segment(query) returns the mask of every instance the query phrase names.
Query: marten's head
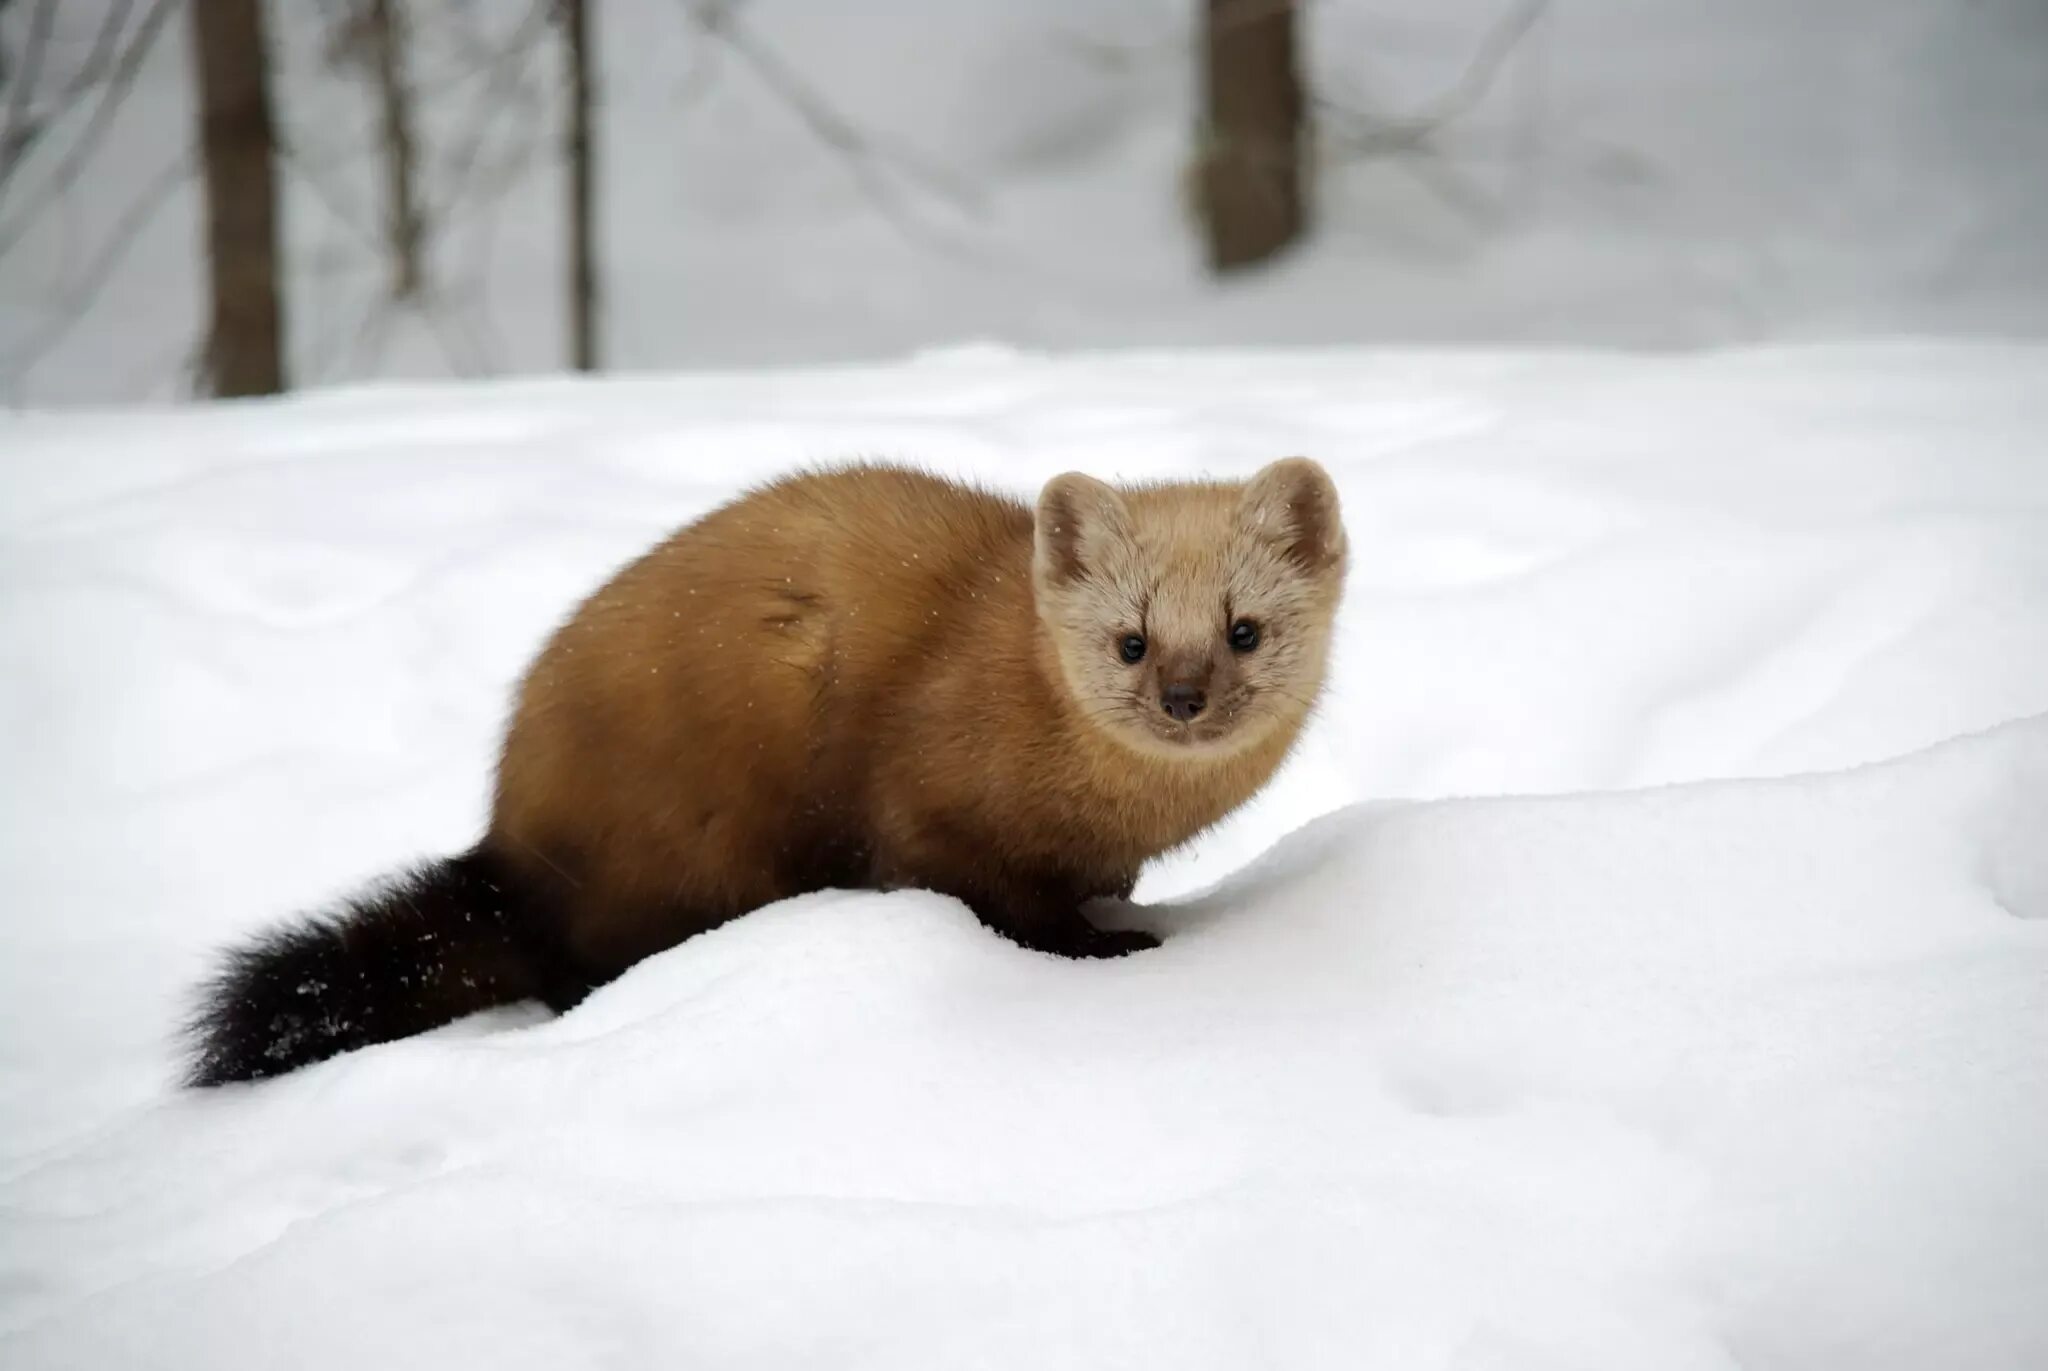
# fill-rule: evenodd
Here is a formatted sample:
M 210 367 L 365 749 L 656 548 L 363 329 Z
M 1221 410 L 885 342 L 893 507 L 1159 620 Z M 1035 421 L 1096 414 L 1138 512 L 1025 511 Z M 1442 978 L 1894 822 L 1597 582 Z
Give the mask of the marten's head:
M 1244 484 L 1171 484 L 1119 490 L 1080 473 L 1062 474 L 1045 485 L 1036 510 L 1034 581 L 1037 607 L 1076 711 L 1126 744 L 1154 755 L 1236 751 L 1303 719 L 1320 688 L 1344 573 L 1345 541 L 1335 486 L 1321 467 L 1302 457 L 1273 462 Z

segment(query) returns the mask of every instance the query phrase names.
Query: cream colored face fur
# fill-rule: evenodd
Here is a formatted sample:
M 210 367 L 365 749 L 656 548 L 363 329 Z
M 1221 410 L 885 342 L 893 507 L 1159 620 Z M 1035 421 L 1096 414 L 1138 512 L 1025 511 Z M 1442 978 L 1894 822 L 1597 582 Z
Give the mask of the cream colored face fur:
M 1234 752 L 1305 716 L 1320 688 L 1343 577 L 1345 544 L 1335 487 L 1321 467 L 1305 458 L 1274 462 L 1245 484 L 1173 484 L 1120 491 L 1083 474 L 1067 473 L 1046 483 L 1037 507 L 1034 576 L 1039 615 L 1047 627 L 1062 677 L 1084 715 L 1127 745 L 1154 755 Z M 1126 639 L 1143 642 L 1137 662 L 1125 660 Z M 1248 648 L 1239 627 L 1249 623 L 1257 642 Z

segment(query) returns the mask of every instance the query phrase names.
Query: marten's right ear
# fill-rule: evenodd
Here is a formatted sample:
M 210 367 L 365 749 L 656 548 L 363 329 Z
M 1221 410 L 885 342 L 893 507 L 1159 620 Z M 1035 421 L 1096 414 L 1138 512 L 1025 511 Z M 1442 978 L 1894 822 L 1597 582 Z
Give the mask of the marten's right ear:
M 1342 566 L 1346 550 L 1337 488 L 1323 467 L 1303 457 L 1281 459 L 1265 467 L 1246 484 L 1240 502 L 1240 516 L 1247 531 L 1277 548 L 1301 570 L 1318 575 Z
M 1071 472 L 1053 478 L 1043 488 L 1036 509 L 1034 572 L 1041 584 L 1059 586 L 1112 571 L 1105 563 L 1130 548 L 1130 514 L 1121 496 L 1110 486 L 1085 474 Z

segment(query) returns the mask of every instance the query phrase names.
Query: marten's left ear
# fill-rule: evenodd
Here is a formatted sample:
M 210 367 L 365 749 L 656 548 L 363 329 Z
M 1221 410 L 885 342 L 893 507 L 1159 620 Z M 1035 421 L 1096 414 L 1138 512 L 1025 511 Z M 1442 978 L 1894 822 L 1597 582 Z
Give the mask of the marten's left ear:
M 1347 549 L 1335 484 L 1320 465 L 1304 457 L 1290 457 L 1267 465 L 1246 484 L 1240 503 L 1240 519 L 1249 534 L 1275 545 L 1288 559 L 1305 571 L 1316 575 L 1341 565 Z
M 1116 571 L 1112 563 L 1131 548 L 1129 509 L 1116 489 L 1085 474 L 1069 472 L 1049 480 L 1041 492 L 1035 515 L 1034 574 L 1043 585 L 1060 586 L 1091 577 L 1106 579 Z

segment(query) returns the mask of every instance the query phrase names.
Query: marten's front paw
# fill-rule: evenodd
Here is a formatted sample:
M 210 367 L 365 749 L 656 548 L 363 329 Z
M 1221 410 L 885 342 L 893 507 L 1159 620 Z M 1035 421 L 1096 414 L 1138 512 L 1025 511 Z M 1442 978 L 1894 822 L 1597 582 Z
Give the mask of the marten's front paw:
M 1113 958 L 1158 947 L 1161 940 L 1155 935 L 1139 929 L 1098 929 L 1090 927 L 1086 934 L 1073 940 L 1070 946 L 1055 949 L 1063 955 L 1079 958 Z

